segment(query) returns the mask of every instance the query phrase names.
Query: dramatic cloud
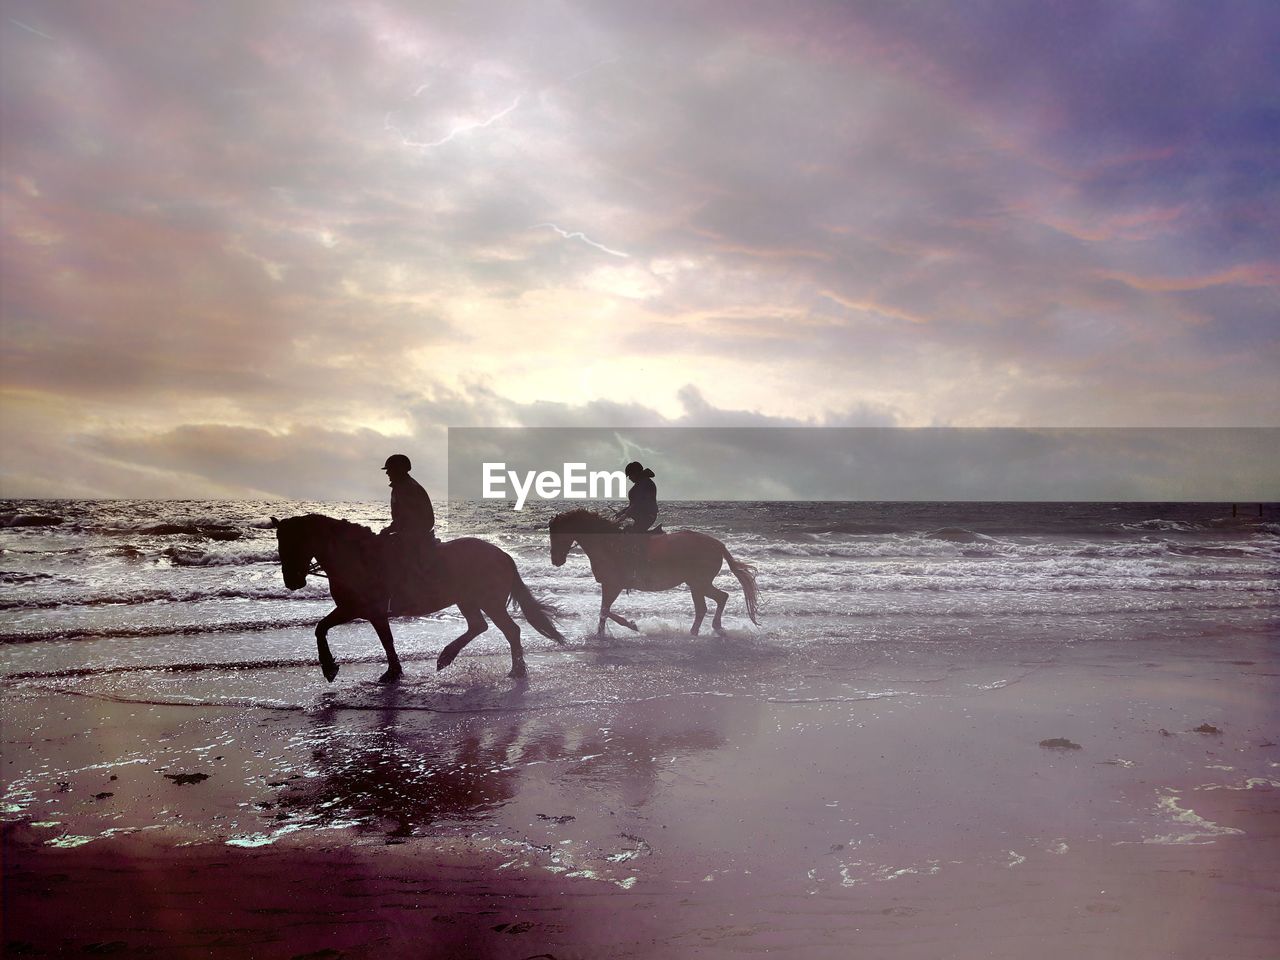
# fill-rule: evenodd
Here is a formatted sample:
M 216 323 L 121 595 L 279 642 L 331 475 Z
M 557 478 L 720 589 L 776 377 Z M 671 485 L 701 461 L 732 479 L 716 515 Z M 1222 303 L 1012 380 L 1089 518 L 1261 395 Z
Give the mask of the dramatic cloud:
M 381 496 L 376 466 L 392 450 L 443 461 L 445 428 L 562 420 L 576 425 L 863 424 L 996 426 L 1269 425 L 1280 423 L 1280 262 L 1273 225 L 1280 217 L 1274 170 L 1280 12 L 1268 3 L 938 4 L 709 2 L 57 4 L 4 0 L 0 26 L 0 338 L 1 493 L 8 495 L 230 495 Z

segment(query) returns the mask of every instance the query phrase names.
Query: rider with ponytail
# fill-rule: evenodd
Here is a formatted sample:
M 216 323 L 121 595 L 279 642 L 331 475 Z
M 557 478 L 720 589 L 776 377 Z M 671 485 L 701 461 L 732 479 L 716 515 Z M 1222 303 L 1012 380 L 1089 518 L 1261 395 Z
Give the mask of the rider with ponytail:
M 624 473 L 633 484 L 628 493 L 629 505 L 617 514 L 616 519 L 620 521 L 630 519 L 632 524 L 624 528 L 626 532 L 635 533 L 647 532 L 657 519 L 657 489 L 653 479 L 654 471 L 646 468 L 636 460 L 626 465 Z

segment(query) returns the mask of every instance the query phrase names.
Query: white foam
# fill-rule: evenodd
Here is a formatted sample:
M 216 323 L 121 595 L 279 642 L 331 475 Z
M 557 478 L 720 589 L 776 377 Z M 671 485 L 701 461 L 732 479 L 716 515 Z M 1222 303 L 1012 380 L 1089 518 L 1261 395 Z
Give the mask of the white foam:
M 1175 832 L 1164 834 L 1141 842 L 1149 844 L 1187 845 L 1199 845 L 1216 842 L 1214 838 L 1222 836 L 1244 835 L 1243 830 L 1219 825 L 1200 816 L 1192 809 L 1179 806 L 1177 797 L 1171 793 L 1159 798 L 1157 808 L 1163 814 L 1170 817 L 1179 829 Z

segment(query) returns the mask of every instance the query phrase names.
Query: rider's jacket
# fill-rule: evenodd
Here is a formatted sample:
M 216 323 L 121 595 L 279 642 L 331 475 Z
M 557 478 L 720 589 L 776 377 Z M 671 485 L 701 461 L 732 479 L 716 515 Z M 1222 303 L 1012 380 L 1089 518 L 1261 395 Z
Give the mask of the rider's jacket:
M 628 514 L 634 521 L 634 530 L 638 531 L 647 530 L 656 520 L 658 511 L 657 502 L 657 489 L 654 480 L 648 477 L 643 477 L 635 482 L 628 493 L 629 505 Z
M 387 533 L 406 534 L 412 537 L 432 538 L 435 519 L 434 511 L 428 492 L 407 473 L 395 478 L 392 483 L 391 503 L 392 523 L 382 532 Z

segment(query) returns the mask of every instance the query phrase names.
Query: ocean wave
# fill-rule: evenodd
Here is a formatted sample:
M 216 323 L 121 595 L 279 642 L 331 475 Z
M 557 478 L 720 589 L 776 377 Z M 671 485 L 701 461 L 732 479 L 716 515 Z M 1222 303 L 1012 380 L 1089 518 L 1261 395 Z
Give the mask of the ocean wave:
M 735 556 L 745 557 L 753 561 L 761 556 L 776 557 L 847 559 L 884 558 L 907 556 L 956 556 L 958 551 L 955 545 L 941 541 L 927 541 L 911 539 L 892 539 L 887 541 L 871 541 L 836 543 L 766 543 L 740 551 L 734 550 Z
M 1135 532 L 1144 532 L 1148 531 L 1192 534 L 1206 531 L 1235 532 L 1258 532 L 1274 534 L 1280 531 L 1280 525 L 1268 522 L 1260 522 L 1260 518 L 1252 516 L 1204 518 L 1193 520 L 1178 520 L 1166 518 L 1155 518 L 1139 521 L 1119 524 L 1120 529 Z
M 313 581 L 308 587 L 298 591 L 289 591 L 281 585 L 213 587 L 182 587 L 172 586 L 133 590 L 110 590 L 79 594 L 65 593 L 53 596 L 9 597 L 0 598 L 0 610 L 26 610 L 105 606 L 130 606 L 161 603 L 198 603 L 228 600 L 247 600 L 289 602 L 325 600 L 330 595 L 323 581 Z
M 186 523 L 146 522 L 144 523 L 127 523 L 78 527 L 81 533 L 115 536 L 123 535 L 138 536 L 191 536 L 209 540 L 226 541 L 241 539 L 243 531 L 238 527 L 216 522 L 206 523 L 199 522 Z
M 799 532 L 808 534 L 827 535 L 833 534 L 866 535 L 877 535 L 890 534 L 902 532 L 900 527 L 893 524 L 869 521 L 853 521 L 849 522 L 838 522 L 804 528 Z
M 734 550 L 735 555 L 751 557 L 861 559 L 976 557 L 999 558 L 1086 558 L 1117 559 L 1160 558 L 1270 560 L 1280 559 L 1280 539 L 1268 537 L 1246 541 L 1189 543 L 1155 539 L 1132 541 L 1083 542 L 1072 540 L 1023 542 L 990 538 L 978 533 L 970 541 L 961 532 L 940 537 L 895 535 L 885 538 L 830 542 L 821 541 L 791 542 L 770 541 Z
M 1131 531 L 1155 531 L 1188 533 L 1205 529 L 1202 524 L 1188 521 L 1182 521 L 1157 518 L 1130 523 L 1121 523 L 1120 528 Z
M 894 622 L 910 630 L 921 618 L 976 621 L 1006 618 L 1017 620 L 1044 618 L 1049 628 L 1059 619 L 1102 621 L 1116 614 L 1214 616 L 1222 620 L 1238 614 L 1242 619 L 1222 624 L 1225 635 L 1234 635 L 1253 628 L 1262 633 L 1274 633 L 1280 607 L 1273 603 L 1260 606 L 1244 596 L 1233 603 L 1210 600 L 1199 594 L 1065 594 L 1058 592 L 994 592 L 984 595 L 971 596 L 945 591 L 914 591 L 915 603 L 887 601 L 901 593 L 869 591 L 857 599 L 858 605 L 836 607 L 832 604 L 783 606 L 776 603 L 769 607 L 762 631 L 765 635 L 784 627 L 790 621 L 826 624 L 835 635 L 841 635 L 840 622 L 867 619 Z
M 867 574 L 848 580 L 829 577 L 815 578 L 796 575 L 761 582 L 762 591 L 814 594 L 871 593 L 924 593 L 987 594 L 995 592 L 1083 594 L 1186 593 L 1268 595 L 1280 596 L 1280 585 L 1271 580 L 1172 579 L 1148 579 L 1135 577 L 1127 580 L 1105 577 L 1075 575 L 1055 576 L 995 576 L 979 574 L 953 577 L 904 570 L 888 574 Z
M 154 672 L 182 674 L 204 672 L 217 670 L 242 671 L 302 666 L 314 666 L 317 662 L 315 657 L 307 658 L 275 658 L 222 662 L 198 662 L 155 664 L 146 664 L 25 671 L 6 674 L 1 678 L 4 682 L 17 681 L 75 679 L 112 675 Z M 379 656 L 370 655 L 362 657 L 344 657 L 343 663 L 376 662 L 383 658 Z M 407 654 L 402 659 L 411 659 L 413 655 Z M 420 655 L 417 659 L 426 659 Z
M 59 516 L 38 514 L 12 513 L 0 514 L 0 527 L 7 528 L 40 527 L 58 526 L 65 522 L 65 518 Z
M 321 617 L 312 615 L 307 617 L 277 617 L 260 620 L 134 626 L 130 627 L 71 627 L 29 632 L 0 632 L 0 645 L 19 644 L 59 641 L 86 641 L 90 640 L 171 636 L 184 636 L 236 632 L 258 632 L 275 629 L 288 629 L 314 626 Z
M 234 547 L 220 547 L 202 548 L 193 546 L 171 545 L 165 548 L 160 555 L 178 567 L 238 566 L 267 563 L 274 564 L 279 562 L 279 554 L 277 546 L 273 540 L 269 545 L 238 544 Z
M 1261 557 L 1280 559 L 1280 540 L 1271 543 L 1240 545 L 1210 544 L 1200 545 L 1170 545 L 1169 552 L 1174 555 L 1190 557 L 1253 558 Z
M 70 582 L 63 578 L 57 577 L 51 574 L 36 572 L 10 571 L 0 571 L 0 584 L 22 584 L 60 582 Z
M 960 527 L 944 527 L 930 532 L 924 535 L 927 539 L 944 541 L 954 543 L 996 543 L 995 538 Z

